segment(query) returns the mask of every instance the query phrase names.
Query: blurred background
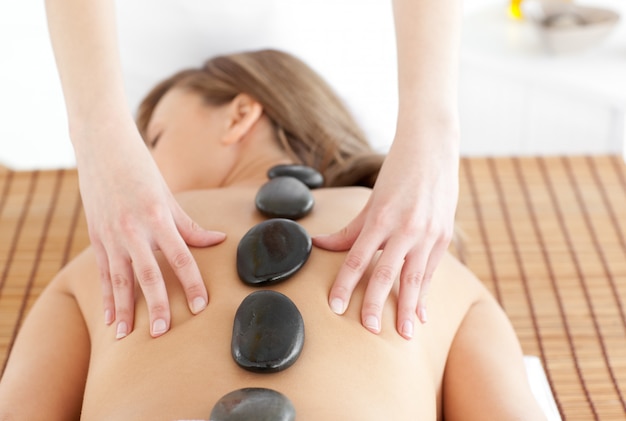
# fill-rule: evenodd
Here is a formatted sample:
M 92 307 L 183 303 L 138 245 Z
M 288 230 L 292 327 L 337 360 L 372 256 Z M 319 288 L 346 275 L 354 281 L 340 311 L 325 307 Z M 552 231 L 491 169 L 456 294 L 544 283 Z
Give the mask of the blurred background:
M 626 0 L 572 0 L 563 16 L 544 20 L 531 8 L 532 0 L 514 1 L 513 8 L 507 0 L 464 0 L 459 99 L 462 130 L 461 153 L 466 156 L 585 154 L 623 154 L 625 140 L 626 84 Z M 134 110 L 140 99 L 155 82 L 182 68 L 198 65 L 210 55 L 254 48 L 277 47 L 296 54 L 321 73 L 342 96 L 379 150 L 386 151 L 393 138 L 397 108 L 395 46 L 390 0 L 319 0 L 314 2 L 299 0 L 229 0 L 216 6 L 197 0 L 125 0 L 117 2 L 118 30 L 129 103 Z M 18 169 L 72 167 L 75 161 L 68 135 L 63 100 L 47 32 L 44 3 L 40 2 L 0 2 L 0 165 Z M 586 19 L 587 8 L 609 10 L 620 16 L 617 20 L 598 22 Z

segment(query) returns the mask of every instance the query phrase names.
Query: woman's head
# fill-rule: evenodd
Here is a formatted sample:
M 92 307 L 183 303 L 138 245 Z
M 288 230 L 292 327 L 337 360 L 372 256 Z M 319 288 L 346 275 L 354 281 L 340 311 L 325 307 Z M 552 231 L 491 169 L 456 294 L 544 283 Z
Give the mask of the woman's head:
M 264 115 L 271 123 L 274 138 L 293 161 L 314 167 L 324 174 L 327 186 L 348 185 L 372 185 L 384 157 L 373 152 L 360 129 L 345 107 L 329 86 L 311 69 L 300 60 L 288 54 L 273 50 L 263 50 L 216 57 L 207 61 L 202 68 L 183 70 L 157 85 L 142 102 L 138 116 L 138 126 L 145 139 L 148 125 L 158 103 L 167 93 L 176 88 L 197 94 L 208 107 L 220 107 L 230 103 L 241 94 L 245 94 L 260 104 Z

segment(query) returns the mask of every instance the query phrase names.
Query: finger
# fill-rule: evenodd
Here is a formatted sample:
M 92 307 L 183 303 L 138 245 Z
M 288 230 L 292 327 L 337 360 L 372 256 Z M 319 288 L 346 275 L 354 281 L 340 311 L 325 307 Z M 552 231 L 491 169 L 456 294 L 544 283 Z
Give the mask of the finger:
M 397 329 L 400 334 L 407 339 L 411 339 L 413 335 L 415 318 L 419 296 L 422 288 L 425 270 L 428 260 L 429 246 L 424 246 L 415 249 L 406 256 L 402 269 L 400 277 L 400 284 L 398 302 L 397 325 Z
M 362 211 L 359 215 L 347 225 L 340 230 L 332 234 L 323 234 L 312 237 L 313 244 L 318 247 L 328 250 L 335 251 L 344 251 L 350 249 L 357 239 L 362 230 L 365 216 Z
M 443 238 L 435 244 L 435 246 L 432 250 L 427 263 L 423 278 L 418 301 L 417 304 L 417 313 L 418 317 L 422 323 L 426 323 L 428 321 L 427 310 L 427 301 L 432 278 L 437 266 L 438 266 L 446 251 L 449 243 L 449 239 Z
M 121 339 L 127 336 L 133 330 L 134 322 L 135 305 L 134 298 L 134 279 L 131 261 L 129 257 L 121 254 L 112 254 L 110 261 L 110 270 L 111 276 L 110 283 L 114 299 L 115 305 L 116 335 L 116 339 Z
M 99 273 L 103 296 L 103 305 L 105 324 L 110 325 L 115 319 L 115 304 L 109 268 L 108 256 L 107 256 L 106 251 L 99 241 L 93 241 L 92 245 Z
M 173 197 L 170 206 L 171 211 L 177 229 L 186 244 L 196 247 L 205 247 L 221 243 L 226 237 L 225 233 L 217 231 L 210 231 L 200 227 L 193 219 L 192 220 Z
M 337 277 L 331 289 L 329 296 L 329 303 L 331 310 L 337 314 L 343 314 L 347 308 L 351 296 L 357 284 L 361 279 L 372 258 L 377 251 L 382 241 L 378 239 L 376 233 L 368 234 L 362 233 L 356 241 L 354 245 L 347 255 L 342 265 L 339 270 Z
M 169 329 L 170 323 L 170 311 L 167 293 L 162 275 L 152 250 L 142 244 L 136 244 L 133 249 L 136 254 L 131 255 L 133 269 L 146 301 L 149 313 L 150 327 L 150 332 L 153 337 L 158 337 L 165 333 Z
M 194 315 L 205 309 L 208 302 L 208 294 L 198 266 L 192 254 L 185 243 L 175 230 L 171 230 L 166 232 L 158 245 L 170 265 L 173 269 L 182 286 L 186 296 L 190 310 Z
M 385 303 L 402 265 L 406 251 L 406 247 L 403 242 L 389 240 L 386 245 L 374 268 L 368 283 L 363 302 L 361 318 L 363 325 L 369 330 L 374 333 L 379 333 L 381 329 L 382 314 Z

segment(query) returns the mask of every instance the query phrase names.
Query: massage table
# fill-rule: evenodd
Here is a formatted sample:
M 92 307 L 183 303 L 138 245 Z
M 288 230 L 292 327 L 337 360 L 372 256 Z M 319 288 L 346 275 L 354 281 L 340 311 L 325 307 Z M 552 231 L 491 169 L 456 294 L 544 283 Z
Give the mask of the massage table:
M 460 191 L 457 220 L 462 239 L 449 249 L 480 278 L 506 311 L 522 344 L 531 387 L 550 421 L 626 420 L 626 166 L 618 156 L 576 156 L 566 157 L 462 158 L 460 166 Z M 14 171 L 0 166 L 0 371 L 3 367 L 19 328 L 34 301 L 57 271 L 89 243 L 75 170 Z

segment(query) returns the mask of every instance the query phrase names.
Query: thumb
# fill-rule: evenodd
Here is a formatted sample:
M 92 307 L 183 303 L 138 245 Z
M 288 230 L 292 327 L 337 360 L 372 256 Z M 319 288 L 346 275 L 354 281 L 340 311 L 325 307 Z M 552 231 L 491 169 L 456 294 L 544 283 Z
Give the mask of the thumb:
M 313 244 L 320 248 L 332 251 L 344 251 L 350 249 L 358 237 L 362 230 L 364 217 L 363 213 L 361 213 L 347 225 L 335 233 L 329 234 L 321 234 L 312 237 Z
M 180 206 L 173 197 L 170 203 L 170 207 L 175 224 L 181 236 L 187 245 L 195 247 L 205 247 L 217 244 L 221 242 L 226 238 L 226 234 L 222 232 L 206 230 L 197 224 Z

